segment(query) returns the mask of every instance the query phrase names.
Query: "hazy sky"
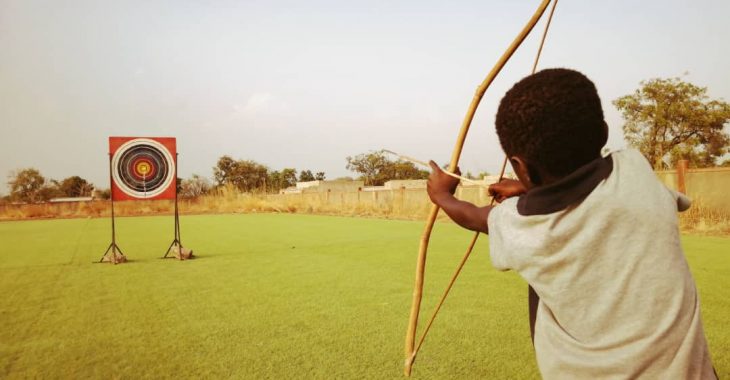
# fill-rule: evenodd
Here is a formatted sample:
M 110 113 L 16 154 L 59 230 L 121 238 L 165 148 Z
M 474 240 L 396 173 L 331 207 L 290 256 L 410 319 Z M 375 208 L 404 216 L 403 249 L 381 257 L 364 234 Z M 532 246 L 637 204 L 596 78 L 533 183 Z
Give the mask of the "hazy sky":
M 328 179 L 347 175 L 345 156 L 386 148 L 419 158 L 448 162 L 461 121 L 476 87 L 536 8 L 540 1 L 181 1 L 70 1 L 0 0 L 0 173 L 4 178 L 13 170 L 35 166 L 47 177 L 59 179 L 78 174 L 101 187 L 108 187 L 108 136 L 177 136 L 182 178 L 194 173 L 212 177 L 212 168 L 221 155 L 255 160 L 277 170 L 286 167 L 326 172 Z M 635 90 L 643 79 L 677 76 L 709 89 L 709 95 L 730 100 L 730 1 L 612 1 L 560 0 L 539 67 L 570 67 L 586 73 L 597 85 L 611 131 L 609 148 L 624 147 L 621 131 L 622 119 L 610 101 Z M 494 132 L 494 116 L 498 100 L 513 83 L 529 73 L 543 24 L 539 24 L 487 93 L 472 126 L 462 158 L 461 170 L 497 172 L 503 156 Z

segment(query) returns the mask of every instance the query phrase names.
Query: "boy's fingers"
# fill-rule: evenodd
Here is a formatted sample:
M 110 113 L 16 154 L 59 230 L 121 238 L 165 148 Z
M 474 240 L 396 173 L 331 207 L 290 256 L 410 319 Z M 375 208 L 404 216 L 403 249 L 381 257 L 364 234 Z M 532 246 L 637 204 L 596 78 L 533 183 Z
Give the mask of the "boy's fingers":
M 440 167 L 432 160 L 430 160 L 429 163 L 430 166 L 434 172 L 438 172 L 441 171 Z

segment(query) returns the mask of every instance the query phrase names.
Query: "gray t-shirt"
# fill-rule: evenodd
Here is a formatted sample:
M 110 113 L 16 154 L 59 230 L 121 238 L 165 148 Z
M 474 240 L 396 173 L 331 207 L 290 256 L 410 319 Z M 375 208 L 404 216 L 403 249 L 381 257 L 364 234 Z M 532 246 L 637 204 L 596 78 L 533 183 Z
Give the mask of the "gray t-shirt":
M 557 184 L 535 189 L 520 197 L 506 200 L 491 211 L 488 221 L 492 265 L 499 270 L 515 270 L 533 287 L 540 298 L 537 312 L 534 343 L 538 366 L 543 377 L 548 379 L 593 378 L 715 379 L 701 321 L 699 301 L 695 285 L 681 247 L 676 211 L 689 207 L 689 200 L 660 183 L 645 158 L 636 150 L 624 150 L 588 164 Z

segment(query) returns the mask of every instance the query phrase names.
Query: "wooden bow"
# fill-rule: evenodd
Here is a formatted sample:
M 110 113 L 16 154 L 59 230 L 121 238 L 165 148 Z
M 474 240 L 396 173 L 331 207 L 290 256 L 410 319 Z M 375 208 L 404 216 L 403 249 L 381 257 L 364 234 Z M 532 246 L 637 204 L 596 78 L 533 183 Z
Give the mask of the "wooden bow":
M 425 267 L 428 246 L 432 230 L 440 209 L 435 203 L 431 208 L 420 242 L 416 268 L 416 276 L 409 321 L 405 344 L 405 365 L 404 372 L 406 376 L 410 376 L 417 353 L 424 341 L 427 333 L 451 288 L 468 258 L 479 236 L 479 232 L 476 232 L 470 243 L 464 256 L 458 266 L 425 329 L 416 347 L 415 341 L 423 290 Z M 454 172 L 457 167 L 465 140 L 477 108 L 484 94 L 493 81 L 504 66 L 531 31 L 544 13 L 551 0 L 543 0 L 533 15 L 500 58 L 476 91 L 463 121 L 449 165 L 448 171 Z M 555 0 L 553 4 L 533 67 L 532 72 L 535 72 L 539 58 L 557 1 Z M 500 180 L 503 175 L 506 166 L 507 158 L 506 157 L 501 168 Z

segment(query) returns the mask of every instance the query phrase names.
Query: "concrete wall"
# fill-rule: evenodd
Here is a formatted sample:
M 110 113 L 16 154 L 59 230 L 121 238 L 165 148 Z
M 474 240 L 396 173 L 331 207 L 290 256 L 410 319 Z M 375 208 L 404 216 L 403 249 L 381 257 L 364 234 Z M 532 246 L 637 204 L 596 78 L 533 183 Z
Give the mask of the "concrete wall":
M 313 192 L 317 193 L 330 192 L 356 192 L 359 188 L 361 189 L 364 185 L 364 181 L 336 180 L 329 181 L 326 180 L 322 181 L 296 182 L 296 188 L 306 193 Z
M 267 195 L 268 200 L 277 202 L 288 201 L 311 206 L 315 208 L 325 206 L 346 209 L 366 208 L 370 210 L 381 210 L 388 214 L 393 213 L 403 215 L 425 215 L 431 204 L 425 188 L 411 188 L 387 189 L 381 186 L 376 190 L 370 187 L 352 191 L 331 191 L 327 192 L 305 191 L 298 193 Z M 475 186 L 459 186 L 455 195 L 460 199 L 466 200 L 479 205 L 487 205 L 490 201 L 486 188 Z
M 274 195 L 268 196 L 280 200 L 293 200 L 298 202 L 329 206 L 335 208 L 341 207 L 346 208 L 364 207 L 408 213 L 423 213 L 431 206 L 422 181 L 391 181 L 390 186 L 374 187 L 364 187 L 362 181 L 318 181 L 317 185 L 301 189 L 302 193 Z M 730 168 L 713 168 L 711 169 L 691 169 L 686 172 L 685 183 L 688 195 L 694 200 L 696 205 L 730 214 Z M 456 197 L 481 206 L 489 204 L 490 198 L 485 187 L 470 185 L 457 187 Z M 659 179 L 672 189 L 678 189 L 676 171 L 662 171 L 656 173 Z M 491 182 L 495 179 L 488 179 L 484 182 Z
M 730 212 L 730 168 L 707 168 L 705 169 L 688 169 L 685 175 L 685 187 L 687 195 L 696 202 L 704 207 L 714 210 L 726 212 Z M 669 171 L 659 171 L 656 173 L 659 179 L 668 187 L 675 190 L 679 189 L 678 174 L 676 170 Z
M 384 188 L 390 190 L 397 190 L 401 188 L 412 189 L 425 189 L 426 187 L 427 180 L 392 180 L 384 183 Z

